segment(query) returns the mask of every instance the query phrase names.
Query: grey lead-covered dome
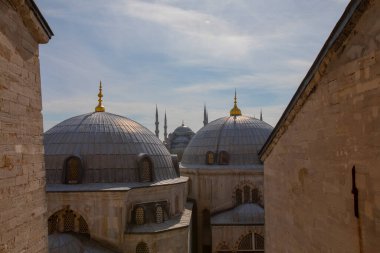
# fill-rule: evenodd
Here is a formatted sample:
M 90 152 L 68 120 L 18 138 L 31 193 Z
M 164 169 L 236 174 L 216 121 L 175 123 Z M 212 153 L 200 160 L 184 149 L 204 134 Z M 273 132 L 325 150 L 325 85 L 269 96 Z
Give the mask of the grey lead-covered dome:
M 229 165 L 250 165 L 261 164 L 258 155 L 258 153 L 264 143 L 269 136 L 273 128 L 265 122 L 248 116 L 230 116 L 228 117 L 223 117 L 211 122 L 198 131 L 185 150 L 182 159 L 181 165 L 185 167 L 193 165 L 205 165 L 206 157 L 206 153 L 210 151 L 217 154 L 221 151 L 226 151 L 229 156 Z
M 44 135 L 45 162 L 47 177 L 47 183 L 62 183 L 63 168 L 66 159 L 72 156 L 79 157 L 82 163 L 83 171 L 82 183 L 93 183 L 100 182 L 104 183 L 121 182 L 138 182 L 137 173 L 138 167 L 137 158 L 139 154 L 147 154 L 151 159 L 153 163 L 153 180 L 158 181 L 177 177 L 176 171 L 173 165 L 170 153 L 162 143 L 153 133 L 143 126 L 136 122 L 125 117 L 105 112 L 95 112 L 73 117 L 58 124 L 49 130 Z

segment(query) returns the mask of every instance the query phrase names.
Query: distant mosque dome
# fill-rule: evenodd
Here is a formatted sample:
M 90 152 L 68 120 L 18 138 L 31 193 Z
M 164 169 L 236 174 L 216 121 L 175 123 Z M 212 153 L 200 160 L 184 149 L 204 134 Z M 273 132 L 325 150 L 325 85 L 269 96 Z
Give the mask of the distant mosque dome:
M 217 119 L 211 122 L 198 131 L 185 150 L 182 159 L 181 165 L 184 167 L 190 167 L 202 165 L 250 165 L 261 164 L 258 153 L 270 134 L 273 128 L 265 122 L 257 118 L 242 115 L 240 110 L 237 106 L 235 94 L 235 101 L 233 109 L 230 112 L 230 116 Z
M 44 134 L 45 162 L 47 177 L 47 183 L 103 183 L 126 182 L 148 182 L 159 181 L 178 177 L 179 173 L 174 167 L 170 153 L 158 138 L 148 129 L 136 122 L 125 117 L 106 112 L 101 102 L 102 93 L 100 89 L 99 98 L 99 103 L 94 112 L 73 117 L 58 124 Z
M 169 150 L 171 154 L 175 154 L 178 156 L 178 160 L 181 161 L 183 153 L 185 149 L 195 134 L 190 127 L 186 126 L 185 127 L 184 121 L 181 126 L 177 127 L 169 136 L 166 142 Z

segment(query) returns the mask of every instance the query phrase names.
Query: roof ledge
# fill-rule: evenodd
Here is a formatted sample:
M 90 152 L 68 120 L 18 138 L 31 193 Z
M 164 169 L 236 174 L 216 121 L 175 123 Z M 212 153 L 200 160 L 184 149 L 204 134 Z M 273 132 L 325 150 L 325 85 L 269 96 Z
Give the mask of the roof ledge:
M 54 34 L 33 0 L 8 0 L 20 15 L 25 25 L 28 29 L 34 38 L 38 43 L 43 44 L 47 43 Z

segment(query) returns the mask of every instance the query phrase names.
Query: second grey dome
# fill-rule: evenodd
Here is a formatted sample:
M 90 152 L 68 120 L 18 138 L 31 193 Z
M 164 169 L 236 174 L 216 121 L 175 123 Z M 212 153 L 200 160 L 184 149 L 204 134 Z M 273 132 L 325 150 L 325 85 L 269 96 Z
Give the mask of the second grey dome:
M 211 122 L 198 131 L 187 147 L 183 155 L 181 163 L 183 167 L 199 164 L 205 164 L 207 152 L 212 152 L 217 155 L 221 151 L 226 151 L 229 156 L 229 160 L 228 164 L 233 165 L 247 165 L 262 164 L 257 154 L 269 136 L 273 128 L 273 127 L 265 122 L 252 117 L 244 116 L 238 116 L 236 117 L 230 116 L 228 117 L 223 117 Z

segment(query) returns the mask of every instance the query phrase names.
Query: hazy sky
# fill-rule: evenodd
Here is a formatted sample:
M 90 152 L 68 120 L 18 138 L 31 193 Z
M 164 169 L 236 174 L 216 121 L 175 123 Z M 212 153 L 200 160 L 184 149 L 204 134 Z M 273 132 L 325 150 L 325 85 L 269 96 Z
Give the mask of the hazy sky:
M 208 105 L 209 121 L 228 115 L 233 103 L 234 88 L 237 89 L 239 106 L 243 114 L 258 117 L 261 107 L 265 121 L 274 126 L 344 10 L 349 0 L 158 0 L 154 1 L 112 0 L 35 0 L 55 35 L 48 44 L 40 46 L 44 126 L 45 131 L 63 120 L 73 116 L 94 111 L 97 102 L 98 84 L 102 79 L 106 111 L 122 115 L 137 121 L 154 131 L 155 104 L 159 107 L 160 135 L 162 139 L 164 112 L 166 108 L 168 120 L 168 132 L 173 131 L 183 121 L 196 132 L 203 124 L 203 104 Z

